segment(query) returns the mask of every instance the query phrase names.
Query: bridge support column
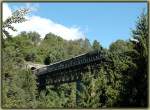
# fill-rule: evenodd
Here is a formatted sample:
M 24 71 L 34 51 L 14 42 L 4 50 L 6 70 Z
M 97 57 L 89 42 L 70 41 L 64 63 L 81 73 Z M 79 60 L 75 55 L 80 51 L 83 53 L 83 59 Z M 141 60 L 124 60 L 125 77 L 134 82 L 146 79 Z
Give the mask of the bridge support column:
M 78 106 L 80 102 L 80 95 L 79 95 L 81 90 L 81 86 L 79 85 L 81 85 L 81 81 L 79 80 L 77 80 L 76 83 L 76 105 Z
M 38 79 L 38 90 L 39 94 L 42 90 L 46 90 L 46 80 L 45 76 L 42 76 L 38 77 L 37 81 Z

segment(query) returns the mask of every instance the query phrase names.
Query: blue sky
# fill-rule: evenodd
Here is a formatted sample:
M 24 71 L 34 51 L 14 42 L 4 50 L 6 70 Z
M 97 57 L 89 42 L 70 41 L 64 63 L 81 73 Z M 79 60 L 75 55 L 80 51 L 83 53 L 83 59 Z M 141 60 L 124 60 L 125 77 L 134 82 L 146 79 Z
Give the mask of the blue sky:
M 135 28 L 135 22 L 137 21 L 137 17 L 140 15 L 143 10 L 143 9 L 147 10 L 147 4 L 142 2 L 138 3 L 115 3 L 117 2 L 111 3 L 51 3 L 45 2 L 47 3 L 29 3 L 31 4 L 23 3 L 7 3 L 9 7 L 12 10 L 22 7 L 31 7 L 33 10 L 31 14 L 34 15 L 47 19 L 49 19 L 54 22 L 58 24 L 60 24 L 66 27 L 78 28 L 77 32 L 80 31 L 80 35 L 84 35 L 89 39 L 92 44 L 93 40 L 98 40 L 102 46 L 108 48 L 110 44 L 118 39 L 128 40 L 131 35 L 131 29 Z

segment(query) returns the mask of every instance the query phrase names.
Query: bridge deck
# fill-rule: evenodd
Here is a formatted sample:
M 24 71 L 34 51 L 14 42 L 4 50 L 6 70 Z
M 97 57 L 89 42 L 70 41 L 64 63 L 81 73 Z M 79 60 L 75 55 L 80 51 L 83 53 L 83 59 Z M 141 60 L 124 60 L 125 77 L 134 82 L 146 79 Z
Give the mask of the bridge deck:
M 81 79 L 82 74 L 89 69 L 87 68 L 90 64 L 90 67 L 94 66 L 106 61 L 107 63 L 106 59 L 107 55 L 105 51 L 93 51 L 83 54 L 79 55 L 75 57 L 68 59 L 47 65 L 37 69 L 33 70 L 33 73 L 39 78 L 39 82 L 44 84 L 41 85 L 52 84 L 56 84 L 65 82 L 69 82 Z
M 75 67 L 77 68 L 83 66 L 90 64 L 94 62 L 98 62 L 97 63 L 100 61 L 104 60 L 105 53 L 100 51 L 93 51 L 91 52 L 79 55 L 69 59 L 64 60 L 57 62 L 49 64 L 51 65 L 46 65 L 40 68 L 34 70 L 33 72 L 37 75 L 40 76 L 38 75 L 50 74 L 54 72 L 62 70 L 71 68 L 71 69 Z

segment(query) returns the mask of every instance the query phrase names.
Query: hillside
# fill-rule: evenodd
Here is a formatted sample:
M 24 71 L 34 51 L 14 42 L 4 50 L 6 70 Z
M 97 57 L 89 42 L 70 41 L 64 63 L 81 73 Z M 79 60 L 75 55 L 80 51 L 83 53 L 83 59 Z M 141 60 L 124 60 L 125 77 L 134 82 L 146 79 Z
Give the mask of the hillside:
M 103 48 L 101 44 L 96 40 L 91 44 L 88 39 L 81 39 L 70 41 L 62 39 L 62 38 L 51 33 L 47 34 L 43 40 L 37 32 L 23 32 L 16 36 L 9 38 L 3 39 L 2 54 L 2 107 L 5 108 L 95 108 L 118 107 L 146 107 L 148 103 L 147 99 L 148 93 L 147 79 L 148 74 L 147 70 L 148 58 L 148 30 L 147 15 L 141 15 L 136 25 L 136 29 L 132 33 L 131 37 L 137 40 L 138 42 L 131 40 L 126 41 L 122 40 L 118 40 L 112 43 L 108 49 Z M 92 71 L 87 72 L 81 81 L 80 91 L 76 91 L 76 82 L 68 83 L 60 85 L 48 85 L 45 90 L 39 93 L 37 89 L 36 83 L 36 76 L 33 75 L 31 71 L 24 68 L 25 62 L 29 62 L 48 65 L 48 64 L 66 59 L 88 52 L 94 50 L 107 51 L 110 55 L 109 57 L 113 63 L 109 64 L 102 63 L 99 68 Z M 77 97 L 79 98 L 77 103 L 76 101 Z M 96 78 L 93 73 L 97 74 Z

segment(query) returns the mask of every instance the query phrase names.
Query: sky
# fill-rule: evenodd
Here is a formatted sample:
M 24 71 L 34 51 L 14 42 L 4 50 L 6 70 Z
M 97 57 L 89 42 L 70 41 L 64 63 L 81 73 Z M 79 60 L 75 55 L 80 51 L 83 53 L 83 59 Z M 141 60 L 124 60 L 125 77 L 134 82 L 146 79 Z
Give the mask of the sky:
M 41 38 L 45 38 L 44 37 L 47 33 L 51 32 L 62 37 L 63 38 L 67 40 L 71 40 L 88 38 L 91 43 L 95 40 L 99 41 L 102 46 L 106 48 L 108 48 L 111 43 L 114 42 L 119 39 L 128 40 L 131 36 L 131 30 L 135 28 L 136 22 L 138 20 L 138 16 L 143 12 L 143 10 L 147 11 L 147 3 L 142 2 L 136 3 L 138 2 L 120 3 L 115 2 L 107 3 L 102 2 L 90 3 L 65 3 L 39 2 L 33 3 L 35 2 L 27 2 L 19 3 L 15 2 L 13 3 L 8 2 L 10 3 L 3 3 L 3 21 L 10 16 L 11 16 L 12 12 L 18 9 L 23 8 L 29 8 L 31 11 L 27 16 L 28 21 L 25 22 L 20 24 L 13 24 L 13 26 L 19 31 L 15 32 L 10 31 L 12 30 L 8 30 L 12 35 L 16 35 L 22 31 L 37 31 L 41 36 Z

